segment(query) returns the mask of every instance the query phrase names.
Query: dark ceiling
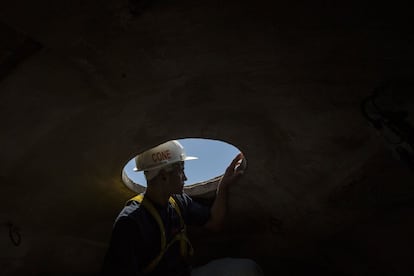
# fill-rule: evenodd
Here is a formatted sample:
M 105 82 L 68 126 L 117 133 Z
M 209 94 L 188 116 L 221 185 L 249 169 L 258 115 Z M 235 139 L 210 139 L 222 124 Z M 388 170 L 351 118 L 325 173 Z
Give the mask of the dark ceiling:
M 105 253 L 113 221 L 127 199 L 135 195 L 122 184 L 121 173 L 124 164 L 139 152 L 167 140 L 188 137 L 202 137 L 226 141 L 240 148 L 248 158 L 249 169 L 242 181 L 230 191 L 230 216 L 224 233 L 213 235 L 199 229 L 190 229 L 196 249 L 196 263 L 202 263 L 216 257 L 229 256 L 254 258 L 263 268 L 266 275 L 412 275 L 414 190 L 413 179 L 413 151 L 414 101 L 413 97 L 414 49 L 411 9 L 399 2 L 388 3 L 351 1 L 330 2 L 326 1 L 171 1 L 10 1 L 2 4 L 0 19 L 0 122 L 2 126 L 0 164 L 0 275 L 97 275 Z

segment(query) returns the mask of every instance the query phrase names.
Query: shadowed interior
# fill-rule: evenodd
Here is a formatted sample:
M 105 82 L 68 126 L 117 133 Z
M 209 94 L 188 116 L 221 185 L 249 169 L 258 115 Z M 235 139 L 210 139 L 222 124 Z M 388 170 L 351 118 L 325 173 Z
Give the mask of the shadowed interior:
M 305 3 L 298 1 L 152 1 L 142 2 L 106 0 L 102 1 L 21 1 L 3 2 L 0 15 L 0 122 L 2 126 L 0 164 L 0 275 L 97 275 L 106 250 L 114 220 L 124 203 L 135 194 L 122 184 L 121 173 L 126 160 L 133 158 L 133 154 L 172 139 L 199 137 L 221 140 L 237 146 L 248 157 L 249 168 L 242 180 L 230 192 L 230 214 L 224 233 L 212 234 L 196 228 L 188 229 L 195 249 L 195 264 L 202 264 L 214 258 L 230 256 L 252 258 L 262 266 L 266 275 L 409 275 L 414 273 L 412 266 L 414 189 L 412 168 L 384 135 L 384 129 L 376 129 L 361 110 L 361 105 L 377 87 L 385 87 L 378 97 L 377 104 L 382 110 L 407 111 L 407 117 L 394 116 L 403 141 L 411 141 L 410 126 L 414 125 L 412 87 L 414 54 L 413 47 L 412 17 L 408 8 L 401 4 L 313 1 Z M 379 118 L 374 108 L 368 105 L 367 114 Z M 409 156 L 410 146 L 408 142 L 403 146 Z

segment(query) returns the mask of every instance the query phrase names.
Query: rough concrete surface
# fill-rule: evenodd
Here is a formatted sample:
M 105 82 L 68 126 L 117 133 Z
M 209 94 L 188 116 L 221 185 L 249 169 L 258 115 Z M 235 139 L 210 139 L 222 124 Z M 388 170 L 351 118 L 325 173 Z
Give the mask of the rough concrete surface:
M 413 79 L 414 63 L 412 17 L 407 7 L 398 1 L 385 4 L 354 1 L 326 1 L 175 1 L 169 0 L 147 1 L 146 5 L 131 6 L 127 0 L 81 1 L 16 1 L 3 2 L 0 12 L 0 123 L 2 127 L 0 138 L 0 275 L 96 275 L 99 271 L 115 218 L 125 201 L 134 195 L 122 184 L 121 171 L 126 162 L 139 152 L 170 139 L 201 137 L 229 142 L 243 151 L 248 160 L 249 168 L 239 185 L 232 188 L 230 196 L 230 216 L 224 233 L 211 234 L 199 229 L 190 229 L 196 250 L 196 263 L 203 263 L 220 256 L 251 257 L 262 266 L 266 275 L 412 275 L 414 186 L 413 171 L 396 157 L 389 143 L 361 113 L 361 102 L 385 83 L 396 85 L 391 98 L 386 95 L 377 103 L 385 108 L 408 110 L 408 122 L 414 125 L 412 86 L 405 84 Z

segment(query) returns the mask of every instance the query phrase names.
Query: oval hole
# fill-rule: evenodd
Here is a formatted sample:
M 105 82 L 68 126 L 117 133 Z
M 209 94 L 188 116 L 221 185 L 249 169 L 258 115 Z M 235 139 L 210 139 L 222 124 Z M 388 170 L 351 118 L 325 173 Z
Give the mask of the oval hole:
M 194 185 L 208 182 L 222 175 L 235 156 L 241 152 L 237 147 L 225 142 L 217 140 L 197 138 L 186 138 L 178 140 L 184 148 L 187 155 L 198 157 L 198 160 L 185 161 L 185 172 L 188 180 L 185 183 L 185 188 Z M 143 172 L 137 172 L 133 171 L 135 164 L 135 158 L 131 158 L 125 166 L 123 170 L 123 181 L 128 188 L 136 192 L 142 192 L 146 186 L 146 180 Z

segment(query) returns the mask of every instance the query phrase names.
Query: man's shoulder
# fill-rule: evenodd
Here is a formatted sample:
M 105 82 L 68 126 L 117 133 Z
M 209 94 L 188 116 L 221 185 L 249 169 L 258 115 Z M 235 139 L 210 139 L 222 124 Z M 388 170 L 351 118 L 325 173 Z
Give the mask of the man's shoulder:
M 128 201 L 119 214 L 116 220 L 117 222 L 120 221 L 126 221 L 141 222 L 143 218 L 145 215 L 144 209 L 140 203 L 136 201 L 132 200 Z

